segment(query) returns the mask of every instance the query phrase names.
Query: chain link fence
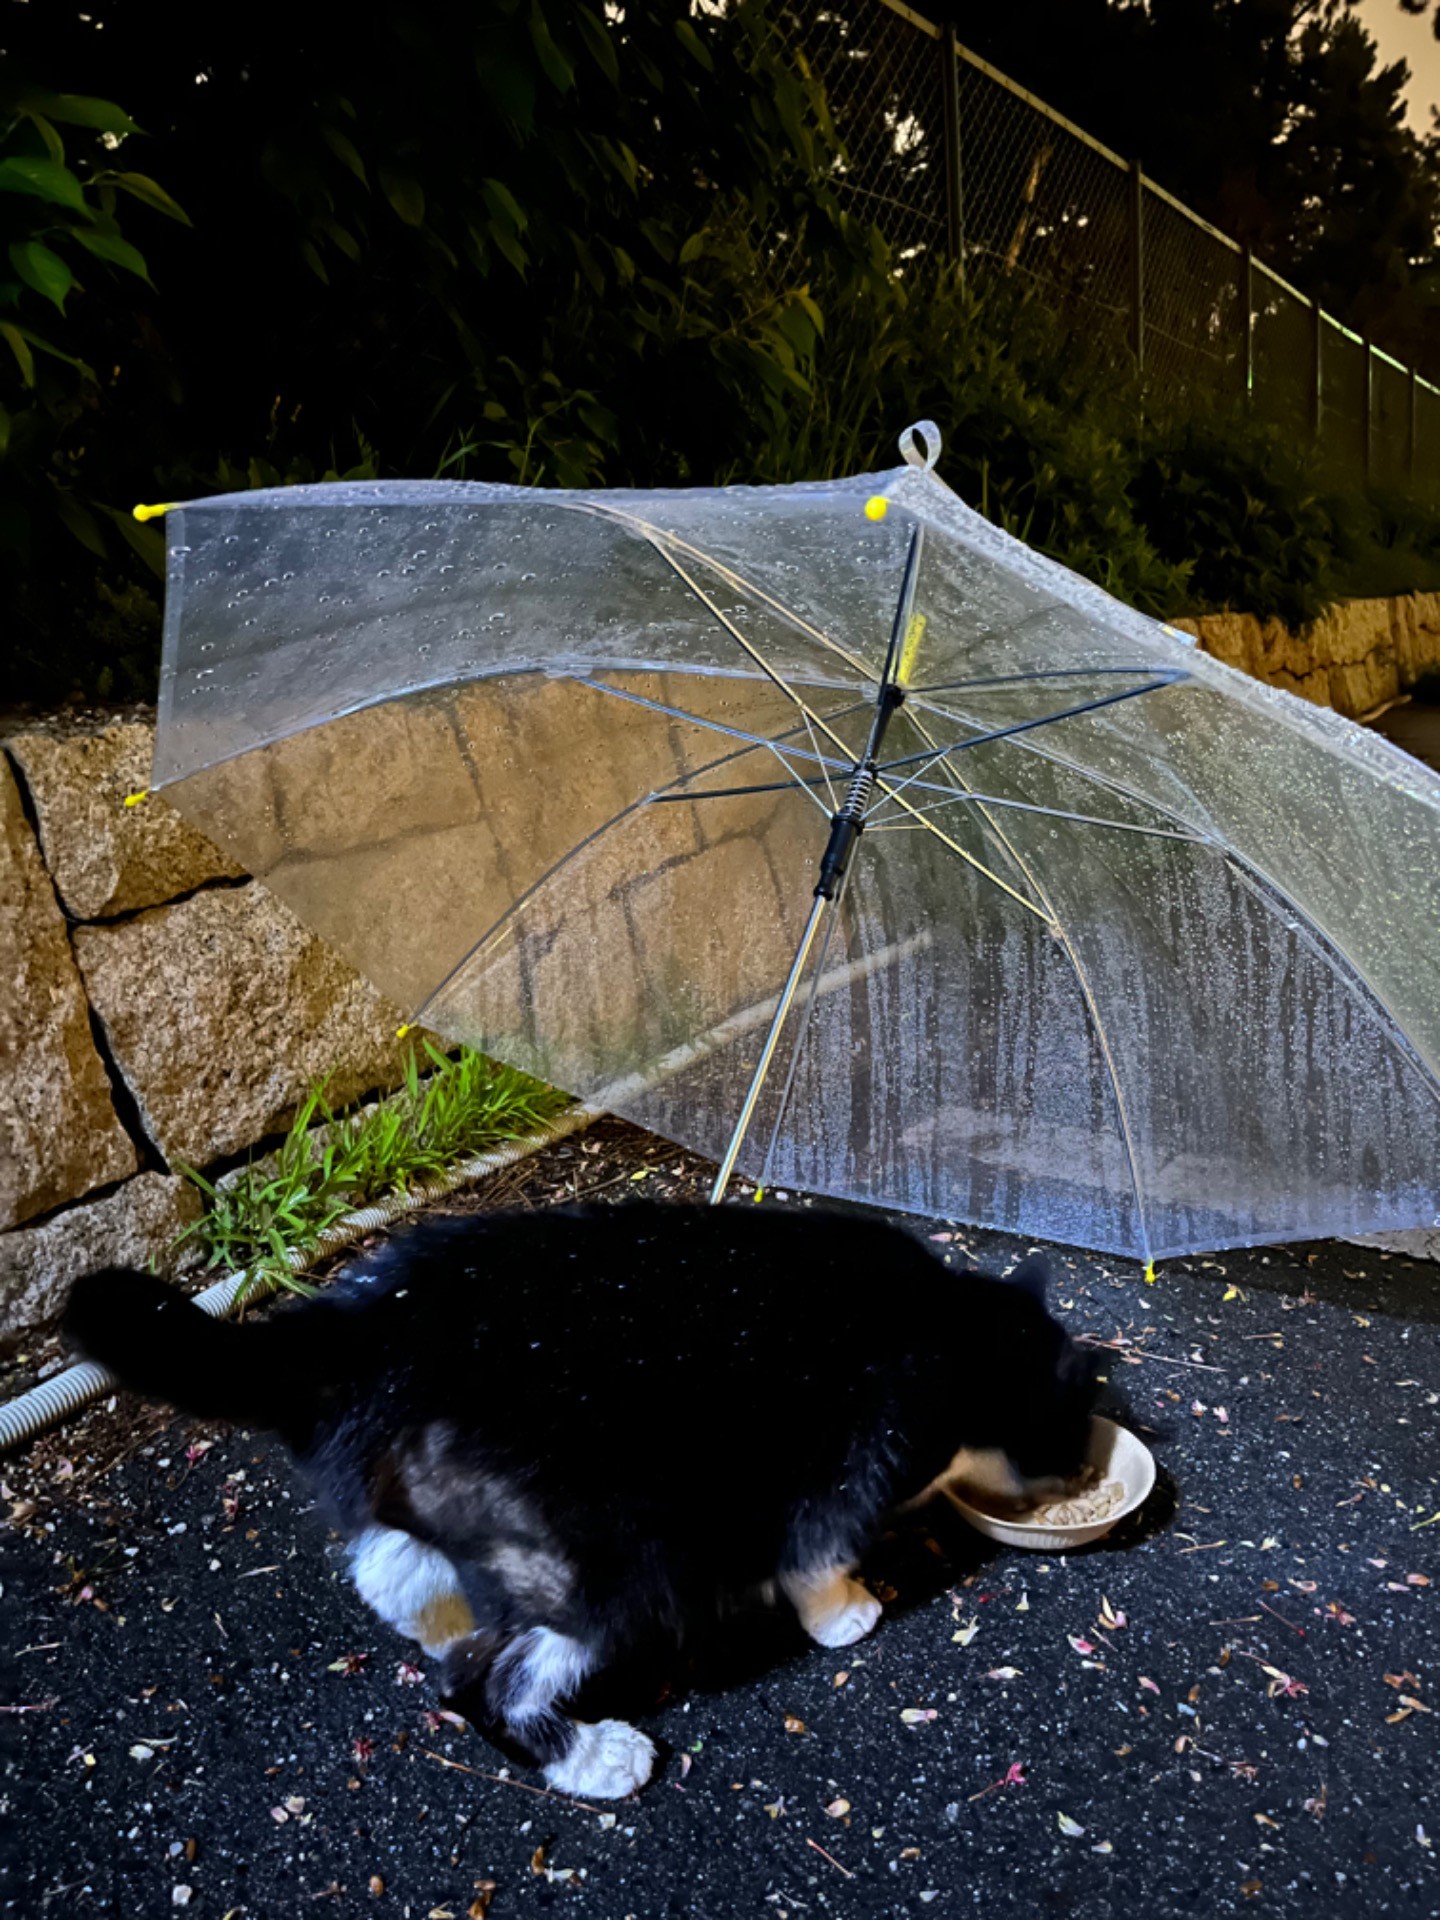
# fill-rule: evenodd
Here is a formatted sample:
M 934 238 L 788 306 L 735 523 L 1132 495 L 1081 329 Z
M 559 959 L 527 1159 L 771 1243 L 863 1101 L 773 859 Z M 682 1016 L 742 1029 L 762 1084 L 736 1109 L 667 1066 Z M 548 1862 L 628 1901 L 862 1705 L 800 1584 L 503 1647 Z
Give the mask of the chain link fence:
M 1024 285 L 1046 304 L 1138 360 L 1149 392 L 1162 404 L 1247 395 L 1257 414 L 1312 442 L 1331 469 L 1440 502 L 1440 390 L 1363 340 L 1122 158 L 956 42 L 952 35 L 897 0 L 847 0 L 843 12 L 826 4 L 796 6 L 785 27 L 824 87 L 844 151 L 832 183 L 854 212 L 880 228 L 902 273 L 926 257 L 947 259 L 974 285 L 996 276 Z

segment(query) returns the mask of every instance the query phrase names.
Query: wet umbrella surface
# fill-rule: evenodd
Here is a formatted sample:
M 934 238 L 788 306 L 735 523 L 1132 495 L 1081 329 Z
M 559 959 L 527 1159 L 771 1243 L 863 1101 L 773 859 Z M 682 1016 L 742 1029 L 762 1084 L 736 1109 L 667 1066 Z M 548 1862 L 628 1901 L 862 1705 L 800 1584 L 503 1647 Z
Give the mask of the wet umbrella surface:
M 199 501 L 166 514 L 169 573 L 155 780 L 177 807 L 423 1023 L 762 1180 L 1138 1256 L 1430 1223 L 1440 1214 L 1440 778 L 1375 735 L 1240 675 L 989 525 L 928 470 L 939 436 L 928 426 L 905 435 L 908 465 L 888 473 L 792 487 L 584 494 L 444 483 L 364 483 L 258 492 Z
M 277 1447 L 120 1408 L 48 1437 L 1 1474 L 16 1526 L 2 1548 L 5 1843 L 0 1848 L 0 1911 L 290 1920 L 303 1913 L 443 1915 L 590 1912 L 598 1916 L 1033 1915 L 1355 1915 L 1427 1920 L 1440 1908 L 1439 1818 L 1433 1810 L 1440 1673 L 1436 1554 L 1440 1507 L 1440 1268 L 1332 1244 L 1180 1262 L 1152 1288 L 1128 1264 L 1057 1253 L 1057 1307 L 1074 1332 L 1112 1345 L 1105 1368 L 1162 1465 L 1155 1500 L 1110 1546 L 1064 1558 L 998 1551 L 941 1511 L 914 1518 L 866 1570 L 888 1605 L 876 1635 L 841 1654 L 815 1650 L 781 1622 L 755 1621 L 707 1655 L 645 1723 L 669 1748 L 655 1781 L 637 1800 L 589 1810 L 494 1779 L 496 1759 L 473 1734 L 436 1717 L 423 1659 L 365 1612 Z M 546 1203 L 585 1190 L 703 1196 L 711 1173 L 664 1143 L 609 1122 L 482 1190 L 473 1204 Z M 917 1221 L 941 1254 L 1003 1266 L 1025 1243 Z

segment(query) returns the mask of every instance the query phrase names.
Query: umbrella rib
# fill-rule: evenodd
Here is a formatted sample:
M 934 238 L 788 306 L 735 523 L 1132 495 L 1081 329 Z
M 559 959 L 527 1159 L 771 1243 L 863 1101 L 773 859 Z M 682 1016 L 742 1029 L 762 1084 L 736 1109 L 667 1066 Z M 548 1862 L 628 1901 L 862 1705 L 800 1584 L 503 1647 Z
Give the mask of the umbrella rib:
M 934 747 L 883 763 L 882 771 L 891 771 L 904 766 L 937 758 L 983 744 L 1011 738 L 1063 720 L 1103 709 L 1185 681 L 1191 677 L 1185 670 L 1177 669 L 1157 676 L 1145 685 L 1071 706 L 1056 712 L 1014 723 L 1004 728 L 992 729 L 940 748 Z
M 840 803 L 828 769 L 824 763 L 824 756 L 820 754 L 819 742 L 808 716 L 805 714 L 805 727 L 815 756 L 821 763 L 822 773 L 830 802 L 831 814 L 837 809 Z
M 872 681 L 878 680 L 879 676 L 873 667 L 758 585 L 703 550 L 673 534 L 657 530 L 659 537 L 706 564 L 728 585 L 753 597 L 769 607 L 781 618 Z
M 911 689 L 912 696 L 947 691 L 962 691 L 1001 685 L 1028 684 L 1036 681 L 1067 678 L 1082 678 L 1126 674 L 1148 674 L 1173 670 L 1157 667 L 1157 662 L 1150 661 L 1129 665 L 1090 666 L 990 676 L 944 683 L 932 683 Z M 975 636 L 978 640 L 996 635 L 1009 640 L 1026 622 L 1021 622 L 1017 627 L 993 631 L 990 635 Z M 1181 677 L 1191 677 L 1187 669 L 1173 669 Z
M 1210 837 L 1193 832 L 1115 820 L 968 790 L 953 792 L 943 798 L 914 809 L 918 816 L 953 805 L 970 802 L 1001 807 L 1081 824 L 1092 825 L 1207 846 L 1214 844 Z M 866 832 L 897 830 L 904 822 L 882 818 L 866 820 Z
M 588 676 L 576 676 L 576 683 L 714 732 L 762 747 L 774 748 L 775 739 L 706 718 L 695 713 Z M 806 760 L 812 759 L 848 776 L 853 766 L 853 758 L 825 760 L 824 756 L 799 747 L 786 749 Z M 835 717 L 869 706 L 869 701 L 851 703 Z M 789 732 L 798 733 L 802 729 L 798 724 Z
M 882 777 L 877 777 L 876 785 L 883 797 L 896 798 L 899 806 L 916 825 L 927 831 L 964 862 L 1048 926 L 1054 925 L 1053 916 L 1009 884 L 942 830 L 919 809 L 896 793 Z
M 654 548 L 782 694 L 792 702 L 801 715 L 815 722 L 831 743 L 847 756 L 844 770 L 848 773 L 853 765 L 853 759 L 845 742 L 827 726 L 822 716 L 813 712 L 735 623 L 668 549 L 663 537 L 647 530 L 647 537 Z M 645 523 L 636 521 L 643 528 Z
M 625 689 L 614 687 L 603 681 L 578 677 L 575 683 L 726 736 L 748 741 L 773 753 L 788 773 L 796 777 L 795 784 L 804 788 L 806 794 L 828 819 L 830 814 L 822 801 L 809 790 L 809 783 L 799 779 L 796 770 L 785 756 L 787 751 L 807 760 L 814 758 L 825 772 L 831 766 L 848 773 L 850 766 L 834 761 L 826 762 L 824 756 L 799 747 L 782 750 L 773 739 L 720 723 Z M 869 702 L 853 703 L 841 711 L 851 712 Z M 808 728 L 808 721 L 801 707 L 802 719 Z M 800 732 L 798 725 L 792 732 Z
M 728 797 L 743 797 L 769 792 L 790 791 L 800 787 L 818 787 L 827 776 L 804 776 L 787 780 L 716 789 L 705 789 L 691 793 L 656 792 L 648 796 L 650 802 L 657 804 L 688 803 L 702 799 Z
M 879 678 L 874 668 L 755 583 L 672 531 L 660 528 L 638 516 L 606 504 L 592 502 L 582 509 L 623 522 L 639 530 L 652 545 L 669 544 L 702 562 L 727 584 L 763 602 L 787 622 L 873 681 Z
M 982 803 L 979 811 L 1048 911 L 1048 918 L 1070 963 L 1099 1043 L 1113 1095 L 1135 1203 L 1141 1246 L 1147 1270 L 1152 1262 L 1144 1196 L 1135 1145 L 1117 1066 L 1086 970 L 1046 888 Z M 964 774 L 946 757 L 941 761 L 946 771 L 969 793 Z M 912 718 L 912 724 L 926 738 L 925 724 Z
M 1203 840 L 1213 840 L 1217 837 L 1206 828 L 1197 826 L 1183 814 L 1120 780 L 1080 765 L 1055 747 L 1032 738 L 1011 735 L 1012 744 L 1122 798 L 1149 809 Z M 948 720 L 957 717 L 917 699 L 912 699 L 911 705 L 943 714 Z M 978 727 L 984 724 L 973 715 L 962 716 Z M 937 790 L 927 785 L 927 790 Z
M 1211 845 L 1214 837 L 1189 828 L 1166 828 L 1110 819 L 989 794 L 974 794 L 912 776 L 892 791 L 903 813 L 908 812 L 908 820 L 872 814 L 866 817 L 866 831 L 891 831 L 907 825 L 928 825 L 921 816 L 973 799 L 997 806 L 1157 837 Z M 815 788 L 828 782 L 828 773 L 819 775 L 797 775 L 790 780 L 684 793 L 656 792 L 649 797 L 657 804 L 688 802 L 705 798 L 734 797 L 804 787 Z M 909 806 L 898 798 L 906 787 L 943 797 L 921 806 Z M 869 703 L 857 703 L 854 708 L 838 710 L 835 718 Z M 882 792 L 881 806 L 890 795 Z
M 351 701 L 325 713 L 265 733 L 167 777 L 153 780 L 147 791 L 155 794 L 268 748 L 282 744 L 317 727 L 426 694 L 451 694 L 468 687 L 515 680 L 551 677 L 551 669 L 537 665 L 508 665 L 460 676 L 451 671 L 423 681 L 413 681 L 387 691 Z M 624 671 L 661 675 L 682 671 L 674 661 L 637 658 L 605 662 L 577 661 L 575 672 L 561 676 L 584 682 L 589 672 Z M 749 681 L 754 677 L 739 672 L 697 676 Z M 834 691 L 853 691 L 847 683 L 816 682 Z M 694 715 L 676 713 L 700 726 L 716 726 Z M 868 707 L 869 700 L 855 704 Z

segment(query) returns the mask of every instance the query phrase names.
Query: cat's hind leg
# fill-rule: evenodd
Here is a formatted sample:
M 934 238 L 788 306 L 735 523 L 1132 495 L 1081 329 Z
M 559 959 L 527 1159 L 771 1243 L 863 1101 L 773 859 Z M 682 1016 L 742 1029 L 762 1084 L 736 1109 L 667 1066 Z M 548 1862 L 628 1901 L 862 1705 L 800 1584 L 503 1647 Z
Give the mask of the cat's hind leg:
M 444 1554 L 403 1531 L 377 1524 L 368 1527 L 351 1543 L 351 1574 L 360 1597 L 388 1624 L 435 1656 L 473 1631 L 475 1622 L 452 1563 Z
M 882 1604 L 862 1583 L 853 1578 L 852 1566 L 830 1565 L 817 1568 L 782 1571 L 779 1576 L 780 1588 L 795 1607 L 806 1633 L 819 1645 L 833 1649 L 851 1645 L 872 1630 L 882 1614 Z
M 647 1736 L 622 1721 L 579 1722 L 561 1712 L 561 1705 L 594 1669 L 594 1655 L 578 1641 L 547 1627 L 533 1627 L 509 1639 L 478 1629 L 446 1651 L 441 1682 L 447 1705 L 464 1715 L 505 1757 L 541 1769 L 550 1785 L 567 1794 L 596 1799 L 620 1799 L 644 1784 L 653 1770 L 657 1750 Z

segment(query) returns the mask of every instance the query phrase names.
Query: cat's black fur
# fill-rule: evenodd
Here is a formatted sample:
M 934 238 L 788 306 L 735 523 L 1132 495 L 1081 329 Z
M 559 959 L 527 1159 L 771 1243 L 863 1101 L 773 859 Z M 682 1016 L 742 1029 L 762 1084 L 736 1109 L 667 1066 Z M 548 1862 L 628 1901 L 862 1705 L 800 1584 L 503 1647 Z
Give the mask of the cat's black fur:
M 65 1319 L 72 1340 L 132 1387 L 196 1413 L 274 1428 L 286 1439 L 340 1530 L 367 1553 L 388 1527 L 443 1554 L 473 1619 L 443 1650 L 444 1690 L 502 1748 L 546 1765 L 553 1781 L 591 1792 L 622 1791 L 649 1767 L 633 1753 L 606 1787 L 601 1757 L 564 1769 L 578 1732 L 560 1710 L 576 1680 L 659 1635 L 675 1638 L 730 1597 L 778 1579 L 818 1638 L 806 1581 L 856 1564 L 890 1510 L 930 1486 L 962 1448 L 1001 1450 L 1025 1477 L 1072 1474 L 1084 1456 L 1094 1374 L 1045 1309 L 1043 1276 L 1032 1267 L 1006 1281 L 946 1269 L 912 1236 L 876 1220 L 819 1211 L 634 1205 L 431 1220 L 398 1235 L 323 1296 L 241 1325 L 212 1321 L 157 1279 L 118 1269 L 77 1282 Z

